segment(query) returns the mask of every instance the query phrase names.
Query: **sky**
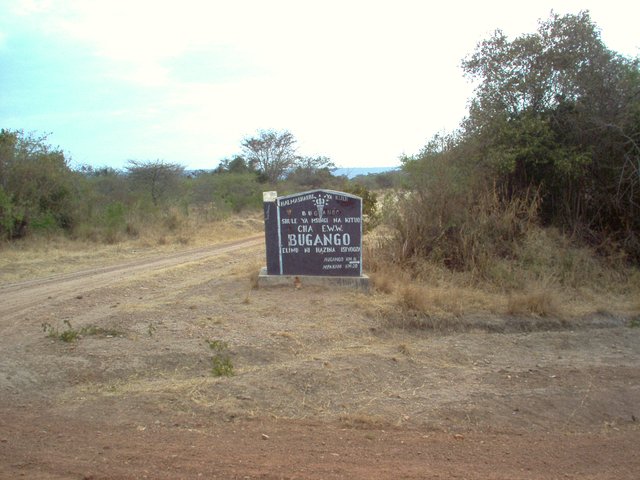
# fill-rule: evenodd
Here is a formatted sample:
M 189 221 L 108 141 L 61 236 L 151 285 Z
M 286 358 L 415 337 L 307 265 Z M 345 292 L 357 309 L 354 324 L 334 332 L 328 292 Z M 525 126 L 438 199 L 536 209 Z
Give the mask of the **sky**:
M 298 153 L 307 156 L 327 155 L 339 168 L 398 166 L 400 156 L 415 154 L 436 133 L 454 130 L 465 116 L 474 86 L 462 75 L 461 61 L 498 28 L 510 37 L 537 30 L 538 19 L 547 19 L 552 11 L 562 14 L 589 10 L 608 48 L 630 57 L 640 56 L 640 2 L 609 0 L 464 1 L 372 0 L 178 0 L 0 0 L 0 128 L 49 134 L 48 143 L 64 150 L 72 165 L 123 168 L 129 160 L 162 160 L 194 169 L 214 169 L 221 160 L 239 153 L 242 139 L 267 129 L 290 131 L 298 141 Z

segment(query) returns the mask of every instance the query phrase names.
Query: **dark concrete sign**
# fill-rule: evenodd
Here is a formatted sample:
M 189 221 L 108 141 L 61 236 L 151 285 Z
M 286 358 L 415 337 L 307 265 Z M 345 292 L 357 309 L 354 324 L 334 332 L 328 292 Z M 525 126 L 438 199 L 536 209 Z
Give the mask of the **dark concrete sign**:
M 316 190 L 280 197 L 265 194 L 265 232 L 267 247 L 267 270 L 269 275 L 358 276 L 362 276 L 362 198 L 350 194 L 329 190 Z

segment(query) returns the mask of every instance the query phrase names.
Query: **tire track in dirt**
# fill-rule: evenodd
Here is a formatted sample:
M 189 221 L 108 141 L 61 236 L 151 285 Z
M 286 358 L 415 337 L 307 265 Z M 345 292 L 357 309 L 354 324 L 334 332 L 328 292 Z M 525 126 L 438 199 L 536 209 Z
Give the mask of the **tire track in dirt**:
M 209 257 L 213 257 L 257 246 L 264 241 L 262 235 L 256 235 L 236 241 L 158 256 L 147 257 L 112 265 L 25 281 L 0 285 L 0 327 L 6 327 L 5 321 L 34 307 L 43 305 L 52 300 L 57 301 L 75 296 L 82 292 L 92 291 L 118 282 L 127 280 L 144 273 L 178 266 L 199 261 Z

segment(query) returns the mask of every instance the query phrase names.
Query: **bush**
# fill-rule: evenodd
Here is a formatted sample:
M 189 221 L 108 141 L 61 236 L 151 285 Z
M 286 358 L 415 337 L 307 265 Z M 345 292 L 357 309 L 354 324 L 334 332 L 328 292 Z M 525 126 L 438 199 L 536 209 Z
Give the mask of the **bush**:
M 377 195 L 366 187 L 358 183 L 350 182 L 346 182 L 342 188 L 344 192 L 356 195 L 362 198 L 363 224 L 364 231 L 370 231 L 378 225 L 380 221 L 380 215 L 378 209 L 378 202 Z
M 11 239 L 17 237 L 23 236 L 26 225 L 23 212 L 13 204 L 12 200 L 0 185 L 0 239 Z
M 385 246 L 390 252 L 394 261 L 405 264 L 424 259 L 457 271 L 470 271 L 486 277 L 494 258 L 513 258 L 516 254 L 517 245 L 525 236 L 530 226 L 535 223 L 540 200 L 536 191 L 528 191 L 521 195 L 509 197 L 496 187 L 482 188 L 478 186 L 467 189 L 456 188 L 457 182 L 450 177 L 453 173 L 449 171 L 446 175 L 429 177 L 429 183 L 414 191 L 403 193 L 396 202 L 397 214 L 387 216 L 394 233 L 391 242 Z
M 236 213 L 249 208 L 259 208 L 262 204 L 262 187 L 254 173 L 224 173 L 211 175 L 209 181 L 209 185 L 211 197 L 215 204 L 225 206 Z
M 0 133 L 0 233 L 4 238 L 13 238 L 25 235 L 30 228 L 36 231 L 50 231 L 58 228 L 70 230 L 78 219 L 78 207 L 81 201 L 76 193 L 78 190 L 77 177 L 68 166 L 66 158 L 61 150 L 53 148 L 46 143 L 46 135 L 41 137 L 25 134 L 21 131 L 11 131 L 3 129 Z

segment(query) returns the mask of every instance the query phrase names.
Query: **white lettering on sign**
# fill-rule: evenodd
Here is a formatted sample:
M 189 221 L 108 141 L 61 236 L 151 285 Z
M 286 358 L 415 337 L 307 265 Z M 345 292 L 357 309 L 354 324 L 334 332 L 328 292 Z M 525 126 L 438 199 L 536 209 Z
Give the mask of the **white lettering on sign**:
M 341 269 L 344 267 L 340 264 L 324 264 L 322 267 L 323 270 L 334 269 Z
M 346 233 L 322 234 L 323 235 L 309 233 L 303 234 L 300 233 L 296 234 L 288 234 L 287 237 L 288 247 L 305 246 L 341 246 L 343 245 L 348 246 L 351 242 L 351 238 L 350 234 Z
M 279 200 L 279 206 L 286 206 L 301 202 L 308 200 L 313 200 L 315 197 L 315 195 L 311 194 L 310 195 L 306 195 L 297 197 L 290 199 L 285 199 Z
M 359 197 L 340 192 L 319 190 L 291 196 L 276 198 L 277 216 L 277 247 L 279 274 L 354 276 L 361 274 L 362 266 L 361 260 L 362 246 L 362 203 Z M 271 271 L 275 265 L 270 263 Z
M 337 250 L 333 247 L 315 247 L 315 253 L 325 254 L 328 253 L 335 253 L 336 251 Z

